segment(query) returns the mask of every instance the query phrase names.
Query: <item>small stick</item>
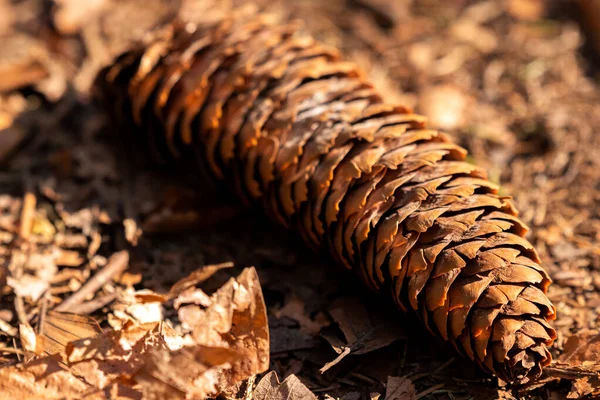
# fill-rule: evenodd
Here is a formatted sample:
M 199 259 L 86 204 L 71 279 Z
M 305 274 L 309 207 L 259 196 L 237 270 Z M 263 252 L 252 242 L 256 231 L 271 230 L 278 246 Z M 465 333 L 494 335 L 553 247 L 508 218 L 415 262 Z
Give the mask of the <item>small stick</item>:
M 31 192 L 27 192 L 24 197 L 20 220 L 20 226 L 19 235 L 23 240 L 27 240 L 29 237 L 31 232 L 36 205 L 36 198 Z
M 326 363 L 319 371 L 322 375 L 324 373 L 332 367 L 336 365 L 342 359 L 352 352 L 350 347 L 345 347 L 342 353 L 339 354 L 335 359 L 330 362 Z
M 63 312 L 70 308 L 83 302 L 89 295 L 93 294 L 97 291 L 115 276 L 127 269 L 129 262 L 129 253 L 126 251 L 121 251 L 112 255 L 108 261 L 107 265 L 84 284 L 78 291 L 74 293 L 54 309 L 57 311 Z
M 48 307 L 48 302 L 49 290 L 48 292 L 47 290 L 42 299 L 42 304 L 39 313 L 38 332 L 36 333 L 40 334 L 42 333 L 41 331 L 45 320 Z
M 92 300 L 71 306 L 70 312 L 77 314 L 84 315 L 90 314 L 103 307 L 111 302 L 117 297 L 117 293 L 110 293 L 105 295 L 97 297 Z
M 18 295 L 16 295 L 14 301 L 14 307 L 20 324 L 30 326 L 29 323 L 29 319 L 26 314 L 25 309 L 24 301 L 22 297 Z
M 246 389 L 244 397 L 244 400 L 252 400 L 253 396 L 253 390 L 254 384 L 256 380 L 256 374 L 252 374 L 247 380 L 246 385 Z
M 417 400 L 422 398 L 428 395 L 429 394 L 434 392 L 440 389 L 446 385 L 443 383 L 440 384 L 438 384 L 417 394 L 415 398 Z

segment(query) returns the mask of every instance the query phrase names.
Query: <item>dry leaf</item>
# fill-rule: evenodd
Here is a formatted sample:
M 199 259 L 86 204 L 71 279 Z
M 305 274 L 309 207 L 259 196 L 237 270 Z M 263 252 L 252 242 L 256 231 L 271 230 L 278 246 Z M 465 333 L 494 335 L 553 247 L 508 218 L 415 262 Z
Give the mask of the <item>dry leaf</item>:
M 29 298 L 34 302 L 40 299 L 43 294 L 49 289 L 49 283 L 48 281 L 33 275 L 25 274 L 18 279 L 9 276 L 7 279 L 7 285 L 12 288 L 19 297 Z
M 157 350 L 150 352 L 144 366 L 134 377 L 135 381 L 142 386 L 146 398 L 155 399 L 179 399 L 184 398 L 199 399 L 223 391 L 221 374 L 230 369 L 231 365 L 245 356 L 232 349 L 197 345 L 190 348 L 184 348 L 176 352 L 171 352 L 164 350 Z M 227 384 L 234 384 L 234 381 Z
M 152 233 L 179 233 L 198 230 L 212 226 L 235 216 L 241 208 L 237 203 L 228 198 L 220 198 L 208 195 L 203 192 L 195 192 L 180 185 L 170 184 L 160 192 L 161 198 L 159 198 L 154 208 L 142 222 L 142 231 Z
M 386 391 L 385 400 L 417 400 L 415 387 L 410 379 L 406 377 L 398 377 L 388 376 L 386 387 Z
M 582 377 L 573 381 L 571 389 L 566 398 L 569 399 L 579 399 L 589 395 L 600 394 L 600 388 L 598 378 L 593 379 L 595 382 L 592 384 L 591 382 L 592 378 L 588 377 Z
M 573 335 L 569 337 L 564 345 L 564 350 L 559 359 L 561 363 L 567 363 L 572 366 L 580 365 L 587 362 L 592 363 L 600 363 L 600 333 L 596 330 L 585 330 Z
M 274 314 L 278 319 L 284 316 L 296 320 L 300 325 L 300 329 L 311 335 L 317 335 L 322 328 L 329 325 L 329 321 L 325 320 L 322 318 L 316 321 L 310 318 L 310 317 L 306 312 L 304 303 L 295 295 L 293 295 L 282 308 L 274 312 Z
M 239 360 L 233 364 L 232 369 L 221 376 L 219 387 L 224 389 L 240 379 L 239 376 L 248 376 L 265 371 L 269 364 L 269 334 L 265 304 L 255 268 L 247 268 L 235 279 L 231 279 L 211 297 L 214 302 L 203 313 L 204 320 L 193 329 L 193 337 L 196 343 L 207 346 L 228 347 L 246 355 L 245 360 Z
M 271 371 L 262 378 L 257 385 L 252 394 L 252 398 L 255 400 L 315 400 L 318 398 L 293 374 L 287 377 L 284 381 L 280 383 L 276 371 Z
M 395 341 L 404 339 L 405 335 L 397 322 L 388 318 L 376 309 L 367 310 L 364 304 L 357 298 L 338 298 L 330 307 L 329 312 L 343 334 L 343 340 L 337 335 L 331 332 L 324 332 L 322 335 L 339 355 L 336 359 L 324 366 L 320 372 L 324 372 L 339 362 L 346 356 L 350 354 L 365 354 L 389 345 Z
M 208 279 L 213 275 L 220 270 L 225 268 L 229 268 L 233 267 L 233 262 L 225 262 L 223 263 L 210 265 L 206 265 L 194 271 L 184 278 L 175 283 L 171 288 L 169 292 L 169 297 L 172 298 L 178 295 L 183 291 L 188 288 L 196 285 Z
M 194 341 L 179 334 L 166 322 L 142 323 L 131 318 L 121 326 L 120 330 L 108 330 L 103 334 L 91 318 L 68 313 L 50 311 L 41 317 L 41 334 L 37 337 L 31 328 L 21 324 L 20 331 L 24 349 L 34 352 L 63 353 L 48 356 L 18 367 L 0 368 L 0 393 L 21 393 L 20 398 L 83 398 L 85 392 L 93 398 L 118 398 L 126 393 L 136 398 L 160 399 L 201 398 L 215 395 L 248 377 L 263 372 L 269 365 L 269 335 L 265 306 L 255 268 L 246 268 L 236 279 L 232 279 L 207 300 L 203 324 L 194 326 Z M 162 306 L 167 297 L 144 289 L 125 296 L 131 304 L 123 304 L 131 313 L 131 306 Z M 49 368 L 46 374 L 40 379 L 40 365 Z M 57 360 L 64 360 L 60 367 L 55 366 Z M 59 381 L 64 388 L 52 386 Z M 49 393 L 40 394 L 47 385 Z
M 39 348 L 38 341 L 36 335 L 31 326 L 23 324 L 19 324 L 19 335 L 21 343 L 21 347 L 27 352 L 31 352 L 35 354 L 39 354 L 38 349 Z
M 44 316 L 39 330 L 40 334 L 41 346 L 42 351 L 50 355 L 64 352 L 68 344 L 74 341 L 94 337 L 101 333 L 101 329 L 98 324 L 93 318 L 69 313 L 53 311 L 48 311 L 46 315 Z
M 60 357 L 55 356 L 51 356 L 42 359 L 36 360 L 26 365 L 3 368 L 0 369 L 0 398 L 7 399 L 33 400 L 46 399 L 44 400 L 63 399 L 80 399 L 85 391 L 91 388 L 90 386 L 77 377 L 61 362 Z
M 549 375 L 573 380 L 571 390 L 567 396 L 570 399 L 577 399 L 585 396 L 600 394 L 600 333 L 596 330 L 584 330 L 569 337 L 564 345 L 564 350 L 559 359 L 559 362 L 554 364 L 549 372 Z

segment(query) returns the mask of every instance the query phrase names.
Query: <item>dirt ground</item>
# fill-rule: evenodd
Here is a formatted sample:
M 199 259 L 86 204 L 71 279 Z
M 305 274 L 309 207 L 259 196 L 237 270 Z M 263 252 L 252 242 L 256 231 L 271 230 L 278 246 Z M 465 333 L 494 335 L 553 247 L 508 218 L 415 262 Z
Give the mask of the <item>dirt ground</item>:
M 0 0 L 0 366 L 10 369 L 28 357 L 27 329 L 37 329 L 46 310 L 58 307 L 108 265 L 112 267 L 119 252 L 128 251 L 129 263 L 65 310 L 91 315 L 105 329 L 123 327 L 133 312 L 124 306 L 123 294 L 136 292 L 141 305 L 139 290 L 168 293 L 173 284 L 200 267 L 218 265 L 201 287 L 207 298 L 246 267 L 255 266 L 267 309 L 270 338 L 270 368 L 281 380 L 293 375 L 318 398 L 363 399 L 558 399 L 600 395 L 600 134 L 600 76 L 593 42 L 580 23 L 590 11 L 577 1 L 509 0 L 504 1 L 430 0 L 318 0 L 225 1 L 95 0 L 87 2 L 72 0 Z M 261 212 L 241 205 L 231 196 L 191 177 L 154 165 L 125 144 L 102 109 L 93 104 L 94 74 L 117 55 L 178 15 L 190 20 L 217 18 L 220 13 L 249 6 L 274 13 L 283 19 L 300 19 L 315 37 L 342 50 L 345 57 L 361 65 L 388 100 L 406 105 L 427 116 L 432 126 L 451 133 L 469 152 L 473 162 L 486 168 L 492 180 L 501 185 L 501 193 L 513 195 L 522 218 L 531 228 L 528 239 L 534 244 L 554 282 L 548 293 L 557 309 L 557 339 L 551 350 L 556 361 L 538 382 L 519 387 L 503 386 L 424 332 L 417 321 L 401 314 L 364 289 L 355 277 L 335 266 L 328 256 L 308 250 L 295 235 L 272 226 Z M 160 315 L 175 326 L 188 318 L 179 308 Z M 225 398 L 249 398 L 252 388 L 221 394 Z M 290 399 L 310 399 L 309 394 L 297 392 Z

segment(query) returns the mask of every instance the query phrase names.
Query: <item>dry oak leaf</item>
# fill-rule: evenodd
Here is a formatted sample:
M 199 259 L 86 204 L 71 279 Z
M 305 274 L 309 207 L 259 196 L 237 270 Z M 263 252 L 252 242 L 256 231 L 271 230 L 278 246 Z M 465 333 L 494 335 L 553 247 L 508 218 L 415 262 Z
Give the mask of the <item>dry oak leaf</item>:
M 385 400 L 417 400 L 415 387 L 410 379 L 406 377 L 398 377 L 388 376 L 386 387 L 387 387 L 386 391 Z
M 260 380 L 253 392 L 252 397 L 255 400 L 315 400 L 318 398 L 293 374 L 287 377 L 284 381 L 280 383 L 276 371 L 271 371 Z

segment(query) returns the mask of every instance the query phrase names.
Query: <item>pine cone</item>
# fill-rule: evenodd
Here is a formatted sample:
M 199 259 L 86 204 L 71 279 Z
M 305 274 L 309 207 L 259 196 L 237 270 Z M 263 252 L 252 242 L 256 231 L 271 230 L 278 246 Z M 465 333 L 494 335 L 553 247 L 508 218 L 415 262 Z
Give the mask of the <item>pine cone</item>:
M 447 341 L 482 368 L 507 381 L 523 383 L 540 376 L 542 368 L 552 360 L 547 348 L 557 336 L 548 321 L 555 318 L 555 309 L 545 294 L 551 282 L 531 244 L 523 238 L 527 230 L 508 197 L 498 196 L 497 186 L 487 180 L 484 171 L 464 161 L 467 153 L 444 134 L 426 127 L 425 118 L 404 107 L 385 103 L 354 64 L 341 61 L 338 52 L 301 33 L 296 23 L 278 25 L 265 16 L 225 20 L 211 26 L 173 30 L 148 46 L 122 55 L 98 76 L 99 87 L 120 120 L 146 142 L 156 158 L 208 173 L 227 184 L 249 202 L 260 203 L 276 221 L 299 232 L 307 243 L 314 247 L 325 246 L 338 262 L 355 271 L 370 288 L 393 299 L 398 308 L 415 312 L 431 333 Z

